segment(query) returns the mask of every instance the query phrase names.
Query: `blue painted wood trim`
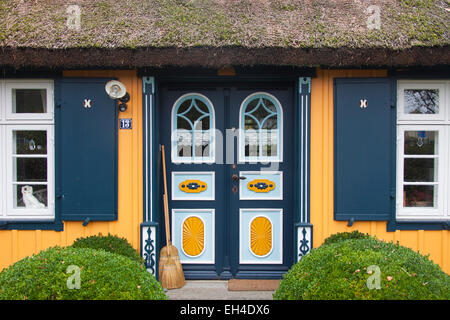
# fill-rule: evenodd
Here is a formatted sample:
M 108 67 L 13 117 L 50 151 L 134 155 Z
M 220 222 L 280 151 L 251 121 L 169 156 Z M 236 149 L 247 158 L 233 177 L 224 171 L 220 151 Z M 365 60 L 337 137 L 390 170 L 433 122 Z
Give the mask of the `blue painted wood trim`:
M 387 224 L 387 232 L 393 232 L 397 230 L 407 230 L 411 231 L 418 230 L 450 230 L 450 221 L 417 221 L 411 222 L 401 221 L 396 221 L 395 218 L 390 220 Z
M 313 227 L 310 223 L 310 139 L 311 133 L 310 129 L 311 121 L 311 77 L 299 77 L 296 82 L 297 92 L 295 101 L 296 109 L 296 117 L 298 126 L 298 130 L 295 153 L 297 156 L 297 165 L 295 169 L 295 174 L 297 178 L 297 186 L 295 204 L 298 213 L 294 220 L 295 223 L 293 227 L 294 239 L 293 253 L 294 257 L 294 263 L 299 260 L 299 245 L 302 245 L 302 256 L 308 253 L 312 248 L 312 231 Z M 302 227 L 307 228 L 311 231 L 311 239 L 298 239 L 298 229 Z
M 143 85 L 143 152 L 143 197 L 144 201 L 143 206 L 143 221 L 153 221 L 153 217 L 152 212 L 156 212 L 155 210 L 153 188 L 155 178 L 154 161 L 154 150 L 155 132 L 154 128 L 155 102 L 155 77 L 142 77 Z
M 146 268 L 158 279 L 158 268 L 159 260 L 158 261 L 160 246 L 158 239 L 159 229 L 159 224 L 152 222 L 143 222 L 140 226 L 140 249 L 141 255 L 144 259 Z M 154 236 L 154 242 L 151 237 L 152 235 L 152 228 L 154 228 L 155 235 Z M 143 234 L 144 230 L 148 226 L 146 234 Z
M 0 222 L 0 230 L 42 230 L 63 231 L 64 229 L 63 223 L 60 219 L 56 219 L 52 222 L 39 222 L 33 221 L 35 222 L 13 221 L 4 221 Z
M 300 77 L 298 80 L 298 97 L 297 95 L 298 114 L 299 134 L 297 146 L 299 147 L 298 153 L 298 166 L 297 171 L 299 191 L 299 212 L 300 216 L 298 221 L 305 223 L 309 223 L 310 219 L 310 212 L 309 208 L 310 202 L 310 153 L 310 136 L 311 92 L 311 77 Z
M 338 197 L 335 193 L 334 200 L 334 219 L 340 221 L 348 221 L 348 226 L 353 225 L 354 221 L 389 221 L 392 217 L 393 213 L 395 210 L 396 160 L 396 120 L 395 97 L 396 91 L 393 91 L 394 85 L 393 80 L 388 78 L 366 77 L 364 78 L 335 78 L 333 81 L 333 88 L 334 98 L 333 96 L 334 112 L 334 191 L 336 194 L 338 180 L 336 179 L 338 160 L 337 162 L 338 155 L 336 143 L 336 140 L 338 136 L 337 127 L 338 112 L 336 111 L 337 101 L 337 83 L 353 83 L 357 85 L 363 82 L 368 83 L 372 83 L 389 82 L 390 94 L 389 98 L 390 110 L 390 127 L 392 138 L 389 148 L 391 159 L 390 177 L 389 178 L 390 208 L 386 208 L 386 210 L 382 212 L 378 211 L 376 214 L 368 213 L 362 214 L 359 210 L 353 212 L 348 210 L 344 213 L 338 211 Z
M 226 81 L 233 82 L 237 80 L 248 81 L 246 80 L 257 81 L 290 80 L 296 81 L 299 75 L 303 75 L 303 77 L 316 77 L 317 72 L 317 68 L 313 67 L 276 66 L 260 66 L 249 67 L 247 66 L 234 66 L 236 73 L 234 76 L 218 76 L 218 68 L 190 67 L 147 67 L 138 69 L 138 77 L 145 76 L 155 76 L 159 79 L 167 80 L 171 79 L 178 81 L 182 80 L 193 81 L 205 80 L 210 81 Z
M 64 103 L 61 91 L 63 82 L 80 82 L 105 83 L 111 80 L 116 80 L 117 78 L 112 77 L 108 78 L 98 77 L 100 78 L 68 77 L 60 77 L 55 82 L 55 128 L 55 197 L 55 215 L 59 215 L 61 220 L 68 221 L 83 221 L 83 226 L 86 226 L 89 221 L 116 221 L 118 218 L 118 112 L 117 103 L 115 103 L 114 126 L 114 181 L 114 187 L 115 191 L 114 196 L 114 210 L 107 214 L 98 209 L 96 214 L 90 214 L 86 212 L 63 217 L 62 210 L 60 204 L 62 198 L 59 198 L 58 195 L 63 195 L 64 191 L 61 187 L 62 183 L 61 176 L 62 173 L 59 166 L 62 162 L 62 153 L 57 150 L 61 144 L 62 131 L 65 129 L 61 126 L 61 105 Z
M 398 79 L 412 80 L 449 79 L 450 69 L 450 65 L 445 65 L 447 66 L 441 65 L 443 66 L 425 67 L 415 67 L 396 69 L 390 69 L 388 72 L 388 76 Z
M 309 223 L 296 223 L 294 226 L 294 236 L 296 245 L 295 245 L 294 249 L 296 258 L 295 260 L 296 262 L 300 260 L 303 256 L 309 253 L 313 248 L 313 225 Z M 298 229 L 301 229 L 299 228 L 303 229 L 302 234 L 302 238 L 299 239 L 298 234 Z M 306 237 L 306 233 L 305 229 L 309 229 L 310 230 L 310 234 L 309 239 Z

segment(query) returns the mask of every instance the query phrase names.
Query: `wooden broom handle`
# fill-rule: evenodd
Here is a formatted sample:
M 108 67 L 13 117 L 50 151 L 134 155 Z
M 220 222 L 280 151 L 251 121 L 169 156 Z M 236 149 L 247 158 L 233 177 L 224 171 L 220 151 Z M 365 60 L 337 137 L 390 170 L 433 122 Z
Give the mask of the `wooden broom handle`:
M 165 160 L 165 152 L 164 145 L 161 145 L 162 158 L 163 170 L 164 191 L 163 201 L 164 203 L 165 225 L 166 235 L 166 239 L 167 245 L 171 245 L 170 233 L 169 222 L 168 202 L 167 187 L 166 169 Z

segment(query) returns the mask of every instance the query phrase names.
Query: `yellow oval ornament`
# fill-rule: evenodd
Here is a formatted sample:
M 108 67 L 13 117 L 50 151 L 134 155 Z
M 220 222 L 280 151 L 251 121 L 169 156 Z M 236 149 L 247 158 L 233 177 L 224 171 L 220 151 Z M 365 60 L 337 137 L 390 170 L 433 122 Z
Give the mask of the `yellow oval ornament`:
M 252 220 L 250 227 L 250 246 L 253 253 L 258 256 L 265 256 L 271 251 L 272 247 L 272 224 L 268 218 L 264 217 L 257 217 Z
M 247 188 L 255 192 L 262 193 L 266 193 L 274 189 L 276 184 L 272 181 L 265 179 L 256 179 L 251 181 L 247 184 Z
M 179 189 L 187 193 L 199 193 L 206 190 L 207 188 L 207 183 L 199 180 L 185 180 L 179 184 Z
M 195 257 L 199 255 L 203 252 L 204 248 L 204 225 L 203 221 L 199 218 L 194 216 L 191 216 L 184 221 L 182 228 L 183 232 L 182 237 L 182 242 L 183 250 L 187 255 Z

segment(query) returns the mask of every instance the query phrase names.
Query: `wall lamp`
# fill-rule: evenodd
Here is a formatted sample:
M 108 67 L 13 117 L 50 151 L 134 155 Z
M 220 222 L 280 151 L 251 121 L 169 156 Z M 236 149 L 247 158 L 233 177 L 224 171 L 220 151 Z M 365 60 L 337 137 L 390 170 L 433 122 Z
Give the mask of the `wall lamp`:
M 107 82 L 105 86 L 105 90 L 109 97 L 112 99 L 118 100 L 118 103 L 119 111 L 123 112 L 127 110 L 127 102 L 129 102 L 130 98 L 130 96 L 125 87 L 124 84 L 119 81 L 115 80 L 110 80 L 112 81 Z

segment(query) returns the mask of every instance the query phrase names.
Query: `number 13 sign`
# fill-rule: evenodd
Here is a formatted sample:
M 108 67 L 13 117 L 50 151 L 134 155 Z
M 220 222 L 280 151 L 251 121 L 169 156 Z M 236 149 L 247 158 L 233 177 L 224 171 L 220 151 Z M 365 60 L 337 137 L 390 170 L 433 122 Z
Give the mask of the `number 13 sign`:
M 132 119 L 120 119 L 120 129 L 132 129 Z

